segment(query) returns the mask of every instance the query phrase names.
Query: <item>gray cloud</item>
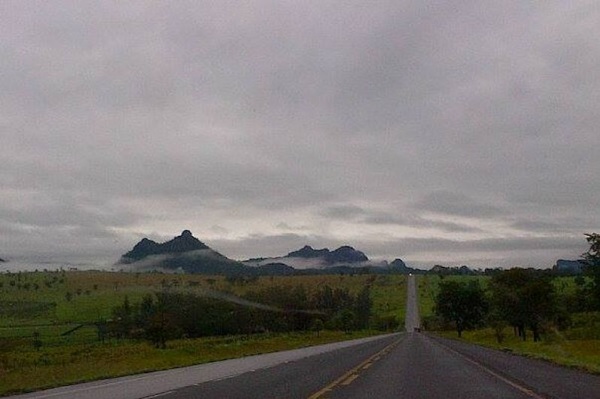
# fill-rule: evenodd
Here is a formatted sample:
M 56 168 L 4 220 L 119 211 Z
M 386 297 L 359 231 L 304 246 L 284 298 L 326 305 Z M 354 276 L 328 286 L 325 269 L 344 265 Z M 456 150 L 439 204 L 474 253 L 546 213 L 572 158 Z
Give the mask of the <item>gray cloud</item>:
M 2 1 L 0 8 L 0 133 L 2 160 L 0 176 L 0 254 L 41 252 L 67 256 L 105 253 L 108 259 L 144 234 L 167 237 L 189 227 L 202 239 L 222 243 L 240 258 L 257 254 L 277 255 L 314 239 L 317 246 L 341 243 L 369 243 L 372 256 L 392 256 L 399 243 L 429 239 L 481 243 L 475 246 L 457 245 L 467 259 L 475 259 L 487 239 L 486 255 L 505 256 L 507 242 L 528 263 L 547 258 L 543 253 L 531 254 L 517 245 L 523 240 L 557 243 L 561 257 L 578 257 L 579 243 L 564 249 L 555 237 L 575 237 L 600 227 L 600 162 L 597 156 L 600 94 L 599 9 L 589 1 L 528 3 L 459 1 L 451 3 L 403 0 L 368 3 L 255 1 L 247 3 L 229 2 L 126 3 L 115 6 L 108 3 Z M 426 248 L 413 261 L 428 261 Z
M 207 244 L 219 252 L 233 258 L 240 260 L 247 258 L 262 257 L 276 257 L 283 256 L 290 252 L 300 248 L 304 245 L 311 245 L 320 248 L 330 246 L 333 241 L 325 237 L 310 235 L 303 235 L 292 233 L 286 233 L 277 235 L 267 235 L 255 234 L 250 236 L 227 240 L 219 239 L 212 240 Z
M 437 191 L 427 195 L 415 204 L 416 209 L 445 214 L 469 217 L 492 217 L 501 215 L 507 212 L 493 205 L 474 200 L 463 194 L 444 191 Z
M 319 213 L 323 217 L 340 220 L 348 220 L 357 223 L 371 225 L 393 225 L 417 228 L 427 228 L 436 229 L 449 232 L 482 232 L 478 228 L 462 224 L 430 219 L 409 213 L 404 209 L 399 209 L 397 214 L 392 212 L 368 210 L 354 205 L 334 205 L 324 209 Z M 423 209 L 428 210 L 424 206 Z
M 363 245 L 378 253 L 400 254 L 407 263 L 417 266 L 430 265 L 437 263 L 445 265 L 454 265 L 467 264 L 473 267 L 512 267 L 516 266 L 535 267 L 550 267 L 554 265 L 557 259 L 568 257 L 576 259 L 587 249 L 582 235 L 552 237 L 529 237 L 464 240 L 464 241 L 434 238 L 412 238 L 400 240 L 384 240 L 377 242 L 367 242 Z

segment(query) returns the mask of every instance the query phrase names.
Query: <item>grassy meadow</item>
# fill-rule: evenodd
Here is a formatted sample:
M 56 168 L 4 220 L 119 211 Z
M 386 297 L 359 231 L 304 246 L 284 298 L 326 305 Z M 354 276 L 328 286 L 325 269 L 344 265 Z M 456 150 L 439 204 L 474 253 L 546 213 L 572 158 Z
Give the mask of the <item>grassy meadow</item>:
M 337 331 L 278 333 L 267 333 L 244 336 L 210 337 L 169 341 L 167 349 L 158 349 L 144 341 L 111 339 L 100 343 L 95 322 L 111 318 L 113 308 L 122 304 L 126 297 L 134 305 L 146 294 L 164 291 L 194 293 L 200 296 L 210 290 L 239 296 L 271 286 L 293 287 L 301 285 L 310 292 L 324 285 L 348 290 L 356 294 L 367 284 L 371 285 L 372 314 L 374 318 L 393 316 L 403 325 L 406 295 L 406 278 L 402 276 L 353 275 L 281 276 L 234 280 L 219 276 L 148 273 L 133 273 L 90 271 L 0 273 L 0 395 L 46 388 L 78 382 L 195 364 L 249 355 L 356 338 L 378 333 L 374 331 L 360 331 L 349 334 Z

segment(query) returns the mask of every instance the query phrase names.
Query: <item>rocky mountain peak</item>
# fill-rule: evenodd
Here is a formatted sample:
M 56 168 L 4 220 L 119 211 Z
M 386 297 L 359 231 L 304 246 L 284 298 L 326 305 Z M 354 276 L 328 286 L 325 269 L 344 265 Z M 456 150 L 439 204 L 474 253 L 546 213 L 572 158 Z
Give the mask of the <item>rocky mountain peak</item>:
M 368 261 L 368 257 L 362 252 L 357 250 L 350 246 L 342 246 L 337 249 L 329 253 L 326 257 L 326 261 L 329 263 L 355 263 L 364 262 Z
M 132 250 L 123 255 L 122 261 L 136 261 L 152 255 L 169 254 L 174 254 L 187 252 L 206 249 L 210 248 L 193 236 L 190 230 L 184 230 L 181 235 L 176 237 L 171 240 L 161 244 L 147 238 L 144 238 L 134 246 Z
M 319 249 L 313 249 L 310 245 L 306 245 L 299 250 L 288 253 L 285 257 L 289 257 L 312 258 L 316 258 L 320 257 L 325 256 L 331 252 L 327 248 Z

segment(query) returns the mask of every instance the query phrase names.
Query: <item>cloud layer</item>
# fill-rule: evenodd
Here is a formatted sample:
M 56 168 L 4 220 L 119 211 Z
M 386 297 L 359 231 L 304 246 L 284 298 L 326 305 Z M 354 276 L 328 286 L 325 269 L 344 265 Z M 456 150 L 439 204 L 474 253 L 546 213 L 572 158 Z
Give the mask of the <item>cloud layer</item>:
M 128 3 L 35 2 L 3 1 L 0 7 L 0 134 L 2 153 L 0 173 L 0 256 L 100 257 L 111 263 L 143 236 L 164 240 L 186 229 L 230 257 L 279 256 L 309 243 L 321 247 L 351 244 L 375 259 L 401 257 L 416 264 L 451 263 L 550 266 L 557 257 L 575 258 L 586 249 L 583 233 L 600 229 L 600 159 L 597 155 L 600 97 L 600 10 L 593 1 L 500 2 L 457 1 L 295 2 L 280 1 L 224 2 Z

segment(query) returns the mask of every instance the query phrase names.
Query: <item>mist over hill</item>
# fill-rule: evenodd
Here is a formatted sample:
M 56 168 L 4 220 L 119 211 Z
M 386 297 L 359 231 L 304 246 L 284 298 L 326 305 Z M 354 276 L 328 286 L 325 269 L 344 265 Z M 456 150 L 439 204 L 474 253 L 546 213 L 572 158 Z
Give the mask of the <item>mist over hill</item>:
M 356 250 L 350 246 L 342 246 L 333 251 L 326 248 L 320 249 L 313 249 L 311 246 L 307 245 L 299 250 L 288 253 L 284 258 L 322 259 L 323 262 L 327 264 L 336 264 L 343 263 L 352 264 L 369 261 L 368 257 L 363 252 Z
M 308 245 L 306 245 L 298 250 L 290 252 L 285 256 L 270 258 L 261 258 L 249 259 L 241 262 L 247 265 L 252 266 L 263 266 L 269 264 L 283 264 L 300 270 L 313 269 L 329 269 L 342 266 L 349 267 L 384 267 L 388 265 L 386 261 L 378 262 L 370 261 L 368 257 L 362 252 L 346 245 L 331 251 L 327 248 L 319 249 L 315 249 Z
M 124 264 L 135 262 L 153 255 L 174 254 L 178 254 L 187 252 L 210 249 L 209 247 L 192 235 L 191 231 L 185 229 L 180 235 L 171 240 L 161 244 L 147 238 L 143 238 L 139 243 L 134 246 L 132 250 L 123 255 L 119 263 L 126 263 Z
M 184 230 L 180 235 L 167 242 L 160 243 L 144 238 L 129 251 L 121 257 L 115 266 L 126 266 L 126 269 L 133 271 L 150 271 L 150 270 L 207 274 L 244 274 L 246 266 L 215 251 L 193 236 L 190 230 Z
M 370 260 L 363 252 L 347 245 L 342 246 L 332 251 L 327 248 L 316 249 L 308 245 L 279 257 L 262 257 L 239 261 L 231 259 L 214 250 L 198 239 L 188 230 L 184 230 L 180 235 L 161 244 L 145 237 L 129 251 L 121 256 L 120 260 L 114 265 L 122 270 L 133 271 L 148 271 L 177 272 L 201 274 L 213 274 L 237 276 L 244 275 L 252 276 L 269 275 L 382 273 L 406 274 L 471 275 L 497 273 L 501 268 L 474 269 L 467 266 L 448 266 L 436 265 L 428 270 L 410 267 L 401 259 L 397 258 L 390 262 Z M 559 260 L 552 272 L 564 274 L 581 273 L 582 265 L 579 261 Z
M 152 271 L 178 272 L 206 274 L 245 275 L 276 275 L 365 272 L 371 269 L 381 272 L 406 272 L 407 269 L 398 268 L 396 264 L 388 265 L 387 261 L 377 262 L 370 261 L 364 253 L 349 246 L 342 246 L 332 251 L 326 248 L 322 249 L 314 249 L 308 245 L 296 251 L 291 252 L 284 256 L 276 258 L 258 258 L 240 262 L 230 259 L 214 250 L 198 239 L 188 230 L 184 230 L 180 235 L 164 243 L 158 243 L 145 237 L 129 251 L 121 256 L 115 266 L 131 271 Z

